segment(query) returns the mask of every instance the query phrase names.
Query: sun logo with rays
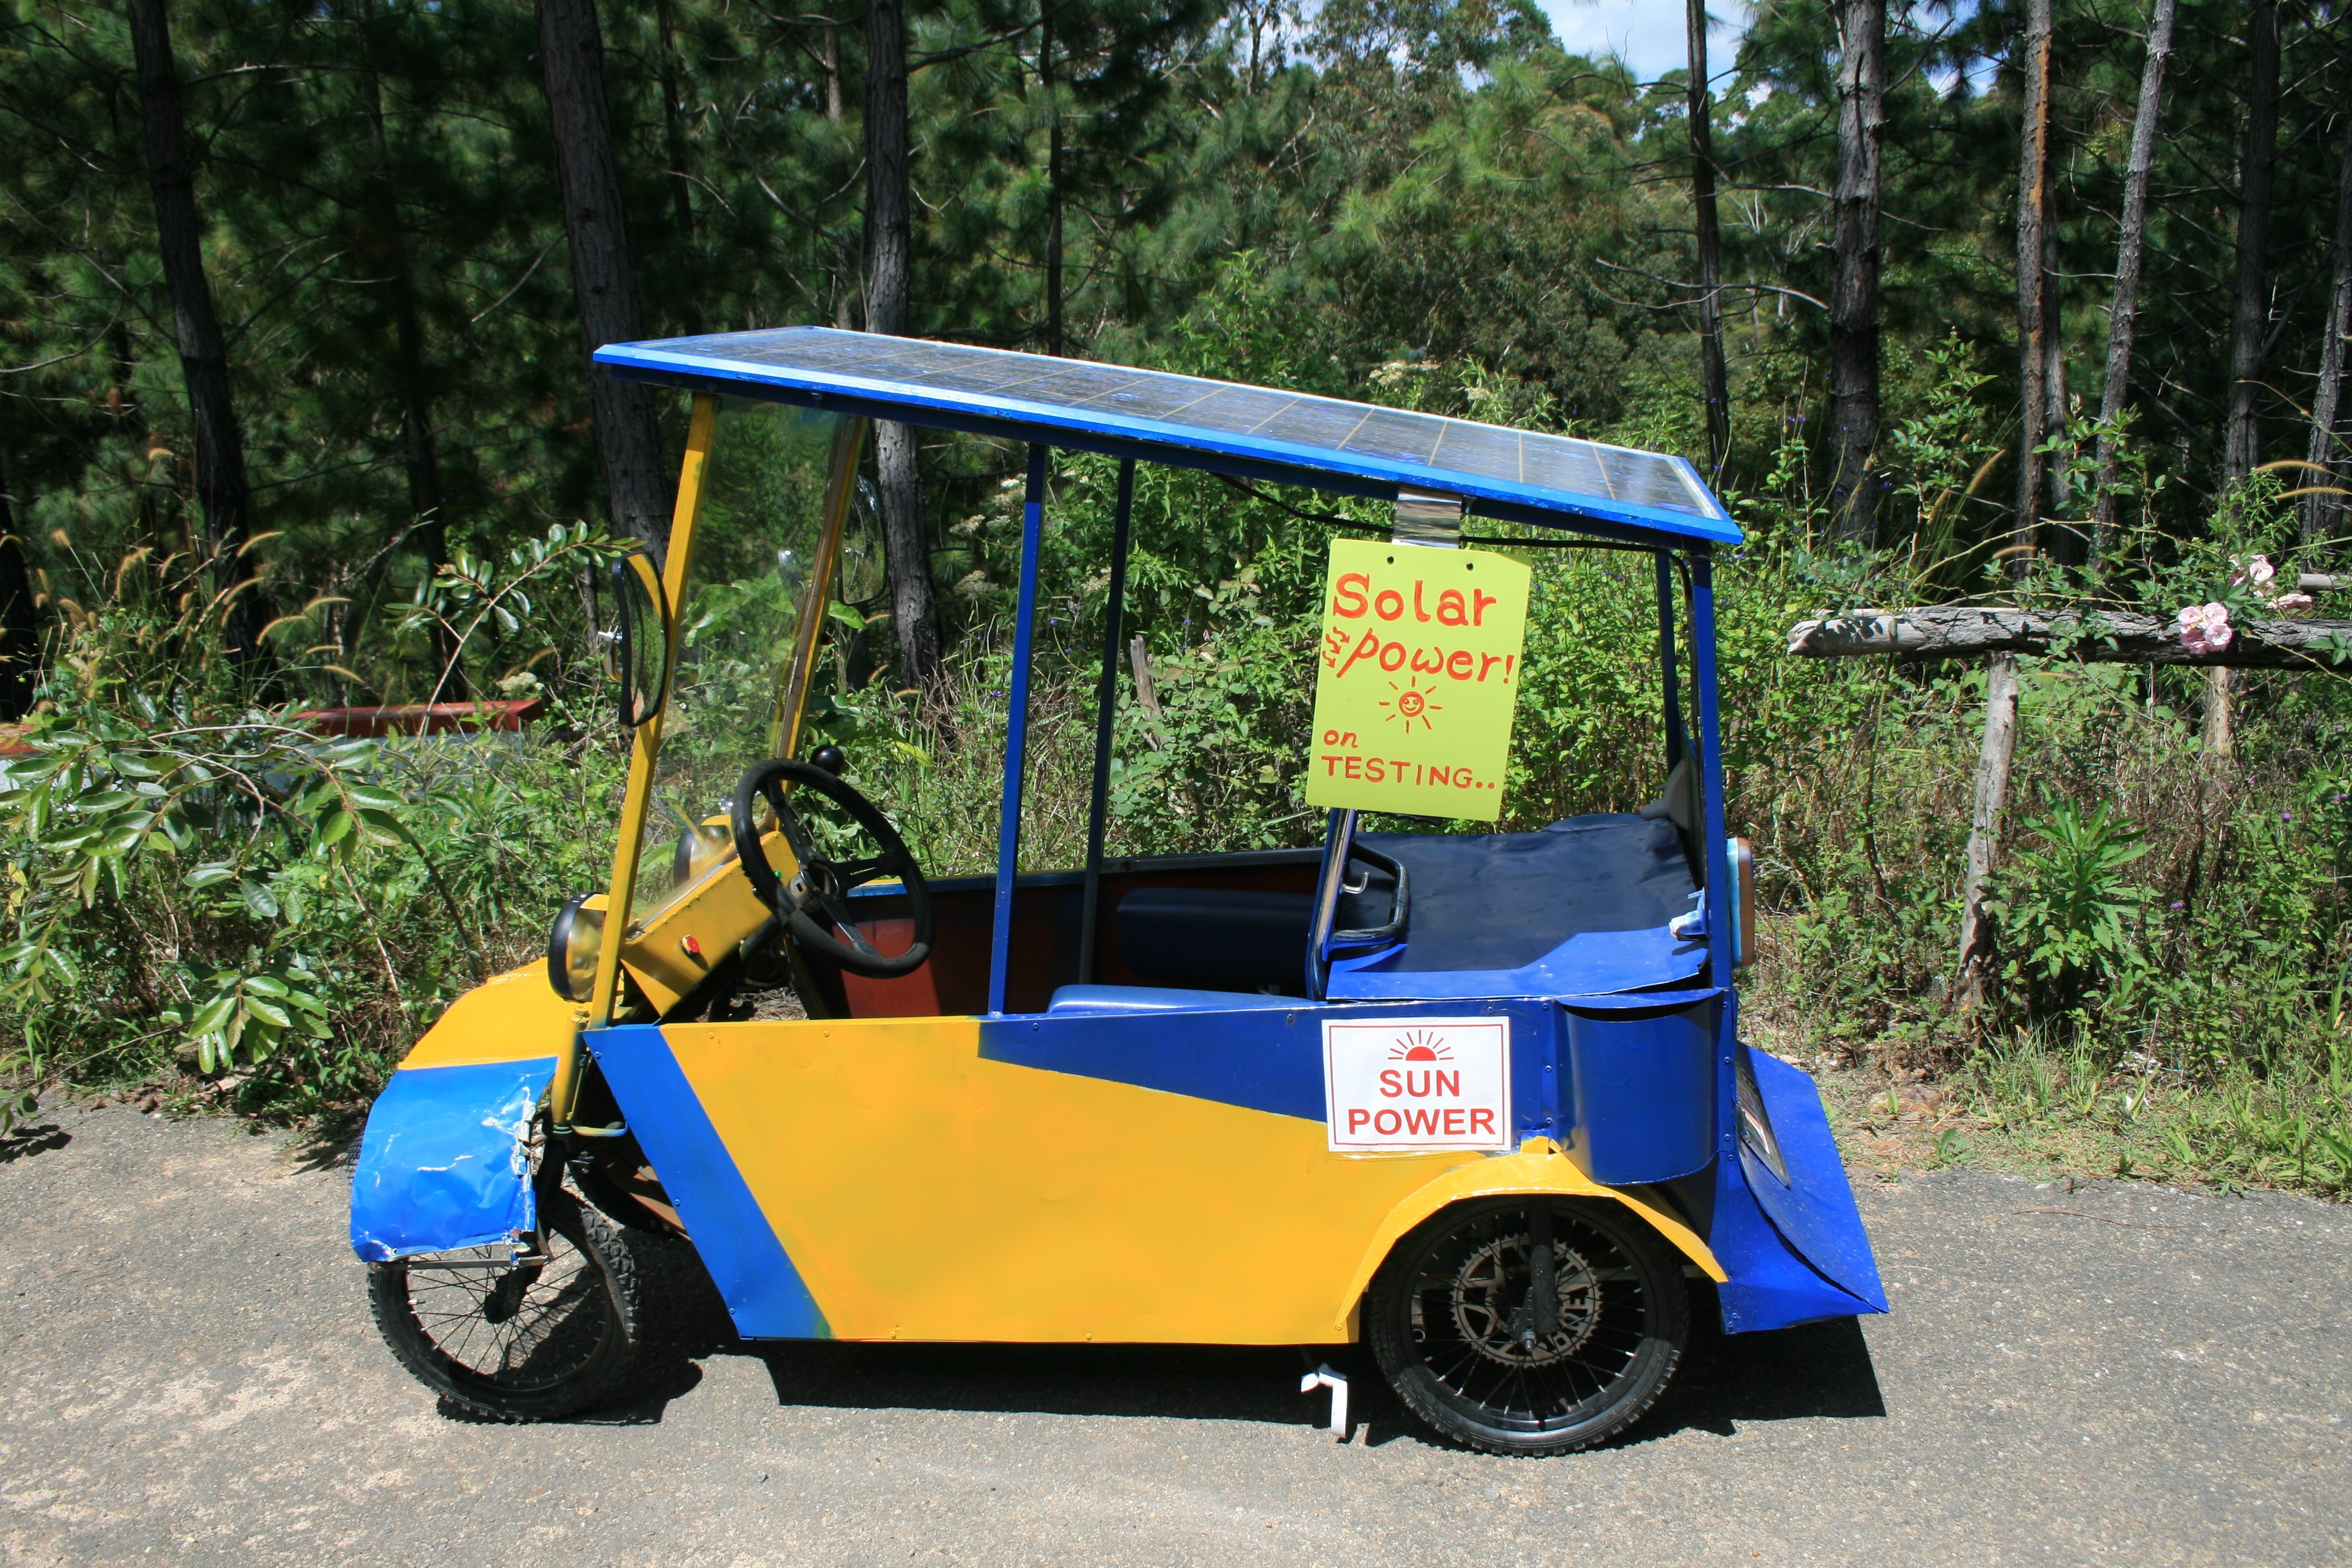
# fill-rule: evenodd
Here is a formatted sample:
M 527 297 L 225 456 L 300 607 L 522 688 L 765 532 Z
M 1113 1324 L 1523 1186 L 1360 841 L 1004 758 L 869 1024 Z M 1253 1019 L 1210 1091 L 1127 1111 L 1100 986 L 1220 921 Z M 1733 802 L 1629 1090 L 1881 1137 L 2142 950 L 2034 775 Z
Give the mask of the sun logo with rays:
M 1400 1037 L 1391 1048 L 1389 1059 L 1416 1062 L 1432 1062 L 1451 1059 L 1451 1048 L 1443 1043 L 1443 1037 L 1432 1031 L 1412 1030 Z
M 1411 733 L 1416 722 L 1424 729 L 1433 729 L 1433 721 L 1429 715 L 1443 710 L 1443 707 L 1429 700 L 1435 686 L 1423 690 L 1411 681 L 1401 687 L 1395 682 L 1389 683 L 1395 697 L 1381 701 L 1377 706 L 1389 710 L 1389 720 L 1402 722 L 1407 733 Z

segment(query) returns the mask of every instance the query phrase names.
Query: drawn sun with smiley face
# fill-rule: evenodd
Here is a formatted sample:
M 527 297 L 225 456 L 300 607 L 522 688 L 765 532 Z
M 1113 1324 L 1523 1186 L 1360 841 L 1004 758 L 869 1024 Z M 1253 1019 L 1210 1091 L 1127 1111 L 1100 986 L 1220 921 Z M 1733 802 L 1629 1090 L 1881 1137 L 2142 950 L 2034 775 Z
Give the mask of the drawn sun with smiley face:
M 1424 729 L 1434 729 L 1432 715 L 1444 710 L 1429 700 L 1435 689 L 1434 683 L 1424 690 L 1410 680 L 1405 684 L 1389 683 L 1394 697 L 1379 702 L 1378 706 L 1388 710 L 1389 721 L 1402 722 L 1406 733 L 1410 734 L 1417 723 Z

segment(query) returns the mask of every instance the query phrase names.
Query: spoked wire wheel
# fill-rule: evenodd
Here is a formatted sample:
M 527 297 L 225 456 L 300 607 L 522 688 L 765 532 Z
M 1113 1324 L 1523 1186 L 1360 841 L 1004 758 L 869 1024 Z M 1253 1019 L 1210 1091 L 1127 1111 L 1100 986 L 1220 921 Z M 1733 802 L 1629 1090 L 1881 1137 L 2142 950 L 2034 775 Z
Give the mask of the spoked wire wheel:
M 575 1413 L 613 1394 L 628 1373 L 638 1340 L 639 1294 L 635 1263 L 621 1227 L 563 1193 L 550 1193 L 542 1200 L 541 1253 L 516 1266 L 512 1246 L 464 1249 L 377 1265 L 370 1270 L 370 1294 L 376 1322 L 397 1358 L 426 1384 L 473 1413 L 503 1420 L 543 1420 Z
M 1612 1202 L 1512 1198 L 1448 1209 L 1404 1238 L 1377 1277 L 1367 1303 L 1368 1334 L 1381 1369 L 1408 1407 L 1444 1433 L 1470 1446 L 1497 1453 L 1541 1455 L 1586 1447 L 1621 1429 L 1648 1409 L 1671 1378 L 1687 1333 L 1687 1306 L 1678 1258 L 1649 1229 Z

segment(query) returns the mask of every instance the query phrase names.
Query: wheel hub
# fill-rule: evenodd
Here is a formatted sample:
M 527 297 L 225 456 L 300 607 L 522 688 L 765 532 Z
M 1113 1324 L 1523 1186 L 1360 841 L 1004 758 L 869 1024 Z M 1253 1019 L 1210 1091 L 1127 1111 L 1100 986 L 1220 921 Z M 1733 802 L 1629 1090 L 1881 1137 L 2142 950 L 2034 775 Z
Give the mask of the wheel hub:
M 1564 1246 L 1554 1246 L 1554 1266 L 1559 1305 L 1558 1325 L 1551 1334 L 1529 1338 L 1512 1331 L 1513 1320 L 1530 1290 L 1529 1242 L 1524 1234 L 1499 1237 L 1469 1254 L 1450 1283 L 1450 1302 L 1454 1323 L 1465 1342 L 1488 1359 L 1513 1367 L 1541 1366 L 1575 1353 L 1590 1340 L 1601 1314 L 1601 1288 L 1590 1266 L 1580 1254 Z

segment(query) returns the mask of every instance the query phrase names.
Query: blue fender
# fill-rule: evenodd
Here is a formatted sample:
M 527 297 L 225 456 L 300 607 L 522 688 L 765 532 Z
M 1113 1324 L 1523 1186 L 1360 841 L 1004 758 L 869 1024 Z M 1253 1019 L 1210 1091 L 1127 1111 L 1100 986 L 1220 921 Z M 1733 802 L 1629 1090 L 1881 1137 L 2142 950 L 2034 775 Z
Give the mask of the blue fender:
M 1739 1143 L 1741 1172 L 1759 1208 L 1793 1250 L 1828 1280 L 1847 1290 L 1872 1310 L 1885 1312 L 1888 1305 L 1870 1243 L 1816 1086 L 1807 1075 L 1765 1052 L 1749 1047 L 1748 1059 L 1788 1174 L 1780 1181 L 1745 1138 Z
M 1817 1089 L 1808 1075 L 1757 1048 L 1737 1046 L 1727 1029 L 1727 1049 L 1744 1050 L 1787 1179 L 1759 1157 L 1745 1135 L 1725 1138 L 1738 1152 L 1717 1159 L 1709 1172 L 1669 1184 L 1678 1200 L 1704 1220 L 1701 1228 L 1728 1278 L 1718 1291 L 1725 1331 L 1733 1333 L 1772 1330 L 1825 1319 L 1884 1312 L 1889 1308 L 1868 1238 Z
M 554 1074 L 558 1059 L 551 1056 L 528 1060 L 402 1068 L 374 1102 L 364 1131 L 352 1188 L 350 1238 L 362 1260 L 382 1262 L 423 1253 L 499 1244 L 537 1228 L 528 1140 L 537 1108 Z

